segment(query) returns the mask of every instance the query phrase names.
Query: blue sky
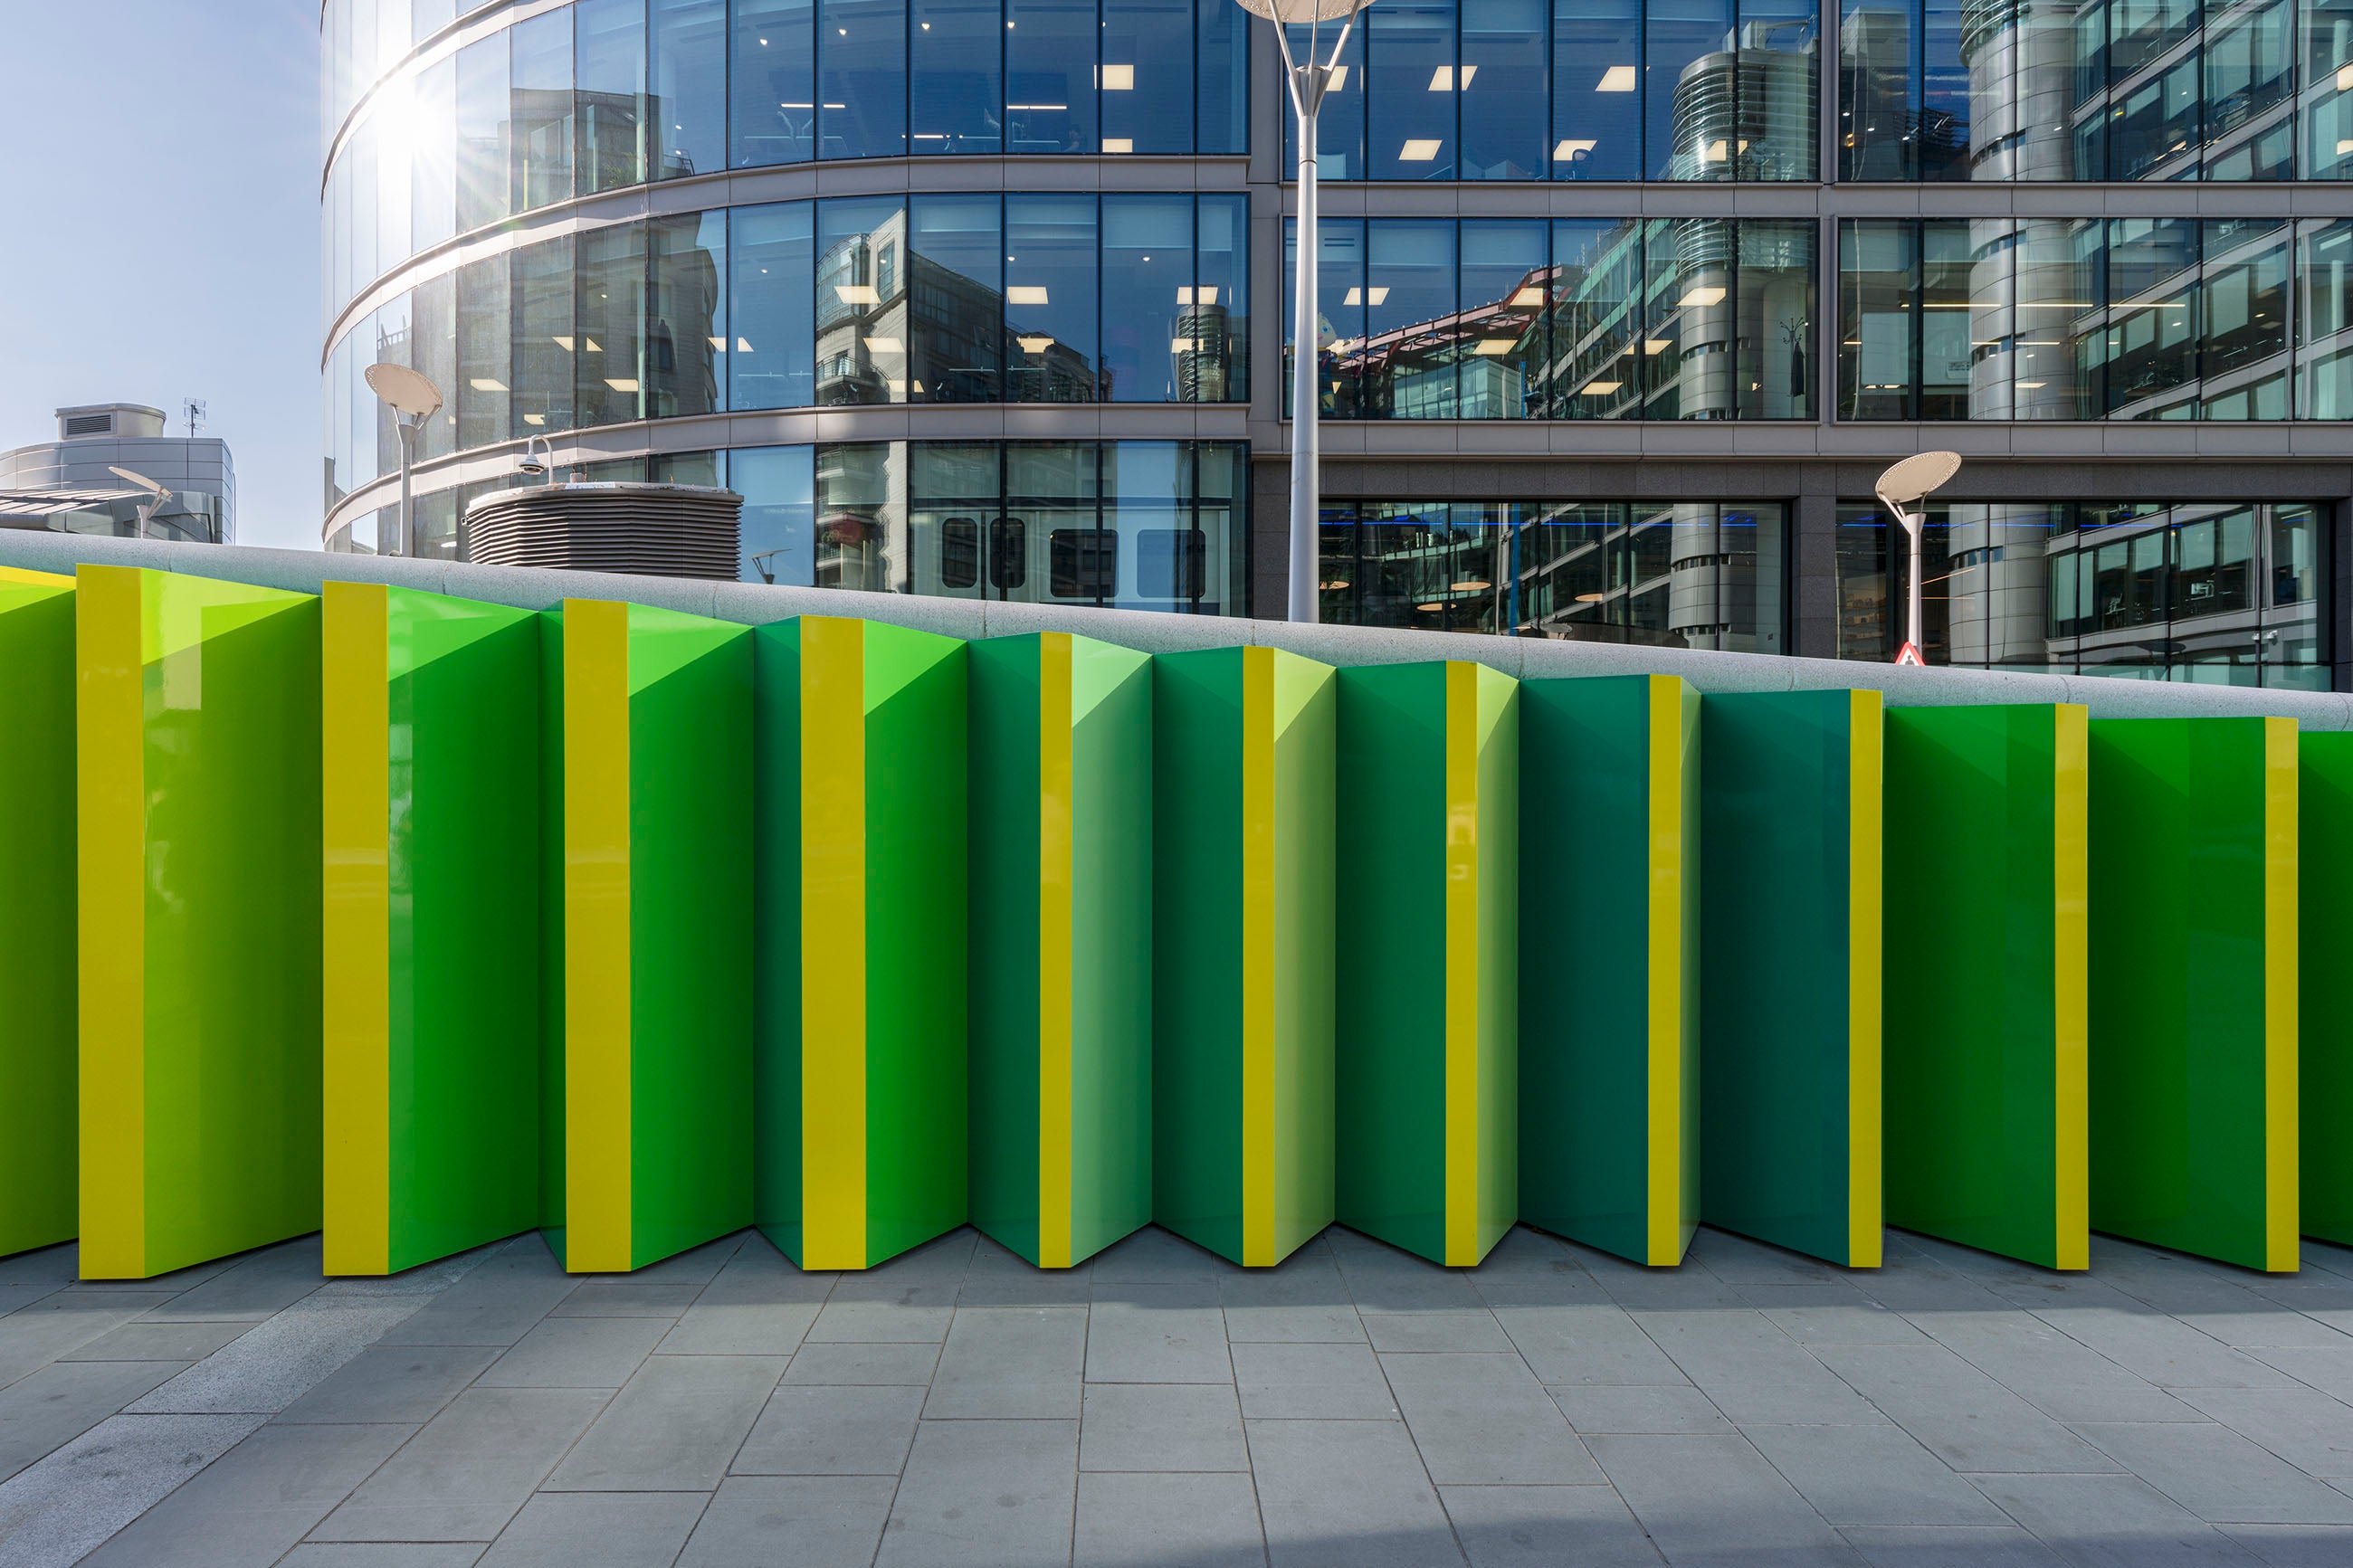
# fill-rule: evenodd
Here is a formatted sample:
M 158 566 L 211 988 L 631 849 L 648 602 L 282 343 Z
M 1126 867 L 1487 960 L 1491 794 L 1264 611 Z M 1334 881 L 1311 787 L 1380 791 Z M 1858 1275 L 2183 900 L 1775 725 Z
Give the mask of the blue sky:
M 322 482 L 318 434 L 318 8 L 314 0 L 0 0 L 0 56 L 11 63 L 0 100 L 0 209 L 10 220 L 0 227 L 0 449 L 51 437 L 55 406 L 115 400 L 141 402 L 177 414 L 186 396 L 209 400 L 208 433 L 229 442 L 237 475 L 240 542 L 317 548 Z

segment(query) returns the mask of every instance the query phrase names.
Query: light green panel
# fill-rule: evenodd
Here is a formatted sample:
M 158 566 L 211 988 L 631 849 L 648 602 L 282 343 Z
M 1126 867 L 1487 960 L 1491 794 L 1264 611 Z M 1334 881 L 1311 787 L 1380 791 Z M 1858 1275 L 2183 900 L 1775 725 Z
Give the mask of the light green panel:
M 2289 719 L 2094 720 L 2090 725 L 2091 942 L 2090 1205 L 2092 1228 L 2255 1268 L 2292 1272 L 2297 1266 L 2297 737 Z
M 2343 975 L 2353 972 L 2353 732 L 2299 734 L 2298 830 L 2300 1215 L 2303 1234 L 2353 1246 L 2353 1138 L 2345 1134 L 2353 1125 L 2353 1016 L 2338 994 Z
M 808 616 L 755 629 L 757 794 L 754 816 L 757 919 L 756 1223 L 788 1257 L 810 1268 L 865 1268 L 953 1228 L 966 1220 L 966 775 L 967 662 L 962 641 L 873 623 Z
M 77 1075 L 75 812 L 75 602 L 73 579 L 0 568 L 0 1256 L 69 1240 L 77 1234 Z
M 1894 709 L 1886 712 L 1885 926 L 1901 935 L 1886 948 L 1883 1020 L 1886 1216 L 1890 1224 L 2058 1269 L 2088 1267 L 2086 1050 L 2087 749 L 2085 710 L 2065 704 Z
M 1154 1218 L 1166 1228 L 1246 1267 L 1276 1265 L 1335 1218 L 1334 1071 L 1336 673 L 1329 667 L 1267 647 L 1236 647 L 1159 655 L 1154 659 L 1156 850 L 1155 880 Z
M 1702 1219 L 1709 1224 L 1850 1267 L 1875 1267 L 1881 1259 L 1881 705 L 1878 692 L 1831 690 L 1711 695 L 1702 698 Z
M 117 567 L 83 566 L 78 590 L 80 1082 L 80 1266 L 86 1278 L 145 1278 L 315 1230 L 321 1218 L 321 1017 L 320 622 L 317 598 L 200 578 Z
M 1698 1219 L 1699 696 L 1676 677 L 1644 675 L 1612 679 L 1528 680 L 1521 685 L 1520 1207 L 1522 1221 L 1643 1264 L 1680 1263 Z
M 1338 919 L 1337 1210 L 1342 1223 L 1444 1265 L 1474 1265 L 1516 1219 L 1518 1108 L 1516 1100 L 1519 726 L 1518 683 L 1480 665 L 1454 662 L 1342 668 L 1337 679 Z
M 1068 634 L 1048 633 L 969 644 L 971 835 L 971 1204 L 974 1224 L 1015 1252 L 1047 1268 L 1074 1265 L 1151 1220 L 1151 1074 L 1153 691 L 1149 656 Z

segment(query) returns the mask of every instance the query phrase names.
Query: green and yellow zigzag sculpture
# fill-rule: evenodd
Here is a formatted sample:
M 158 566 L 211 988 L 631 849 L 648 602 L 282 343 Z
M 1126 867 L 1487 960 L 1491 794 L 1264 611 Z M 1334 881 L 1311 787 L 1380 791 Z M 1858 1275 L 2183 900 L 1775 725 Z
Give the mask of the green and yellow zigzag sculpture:
M 1335 1219 L 1441 1264 L 1471 1266 L 1519 1222 L 1649 1265 L 1675 1265 L 1702 1220 L 1854 1268 L 1879 1262 L 1883 1221 L 2061 1269 L 2086 1267 L 2091 1226 L 2268 1270 L 2294 1269 L 2299 1229 L 2353 1242 L 2353 1160 L 2331 1131 L 2353 1103 L 2353 1058 L 2326 994 L 2353 869 L 2353 735 L 2303 735 L 2285 719 L 2101 720 L 2071 704 L 1894 709 L 1872 690 L 1699 695 L 1671 675 L 1517 680 L 1472 661 L 1335 668 L 1259 646 L 1149 656 L 1060 631 L 976 642 L 814 615 L 755 626 L 600 600 L 540 613 L 341 581 L 317 596 L 126 567 L 85 566 L 75 578 L 0 571 L 0 1254 L 79 1239 L 86 1276 L 140 1279 L 322 1227 L 330 1272 L 382 1275 L 538 1226 L 574 1271 L 628 1270 L 750 1224 L 806 1268 L 866 1268 L 968 1221 L 1042 1268 L 1071 1267 L 1151 1221 L 1248 1267 L 1273 1266 Z

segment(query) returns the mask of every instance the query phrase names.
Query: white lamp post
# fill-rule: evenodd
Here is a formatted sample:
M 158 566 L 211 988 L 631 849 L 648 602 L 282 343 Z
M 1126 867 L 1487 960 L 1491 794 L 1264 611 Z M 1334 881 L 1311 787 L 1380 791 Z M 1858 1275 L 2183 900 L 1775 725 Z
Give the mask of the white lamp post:
M 1320 500 L 1318 490 L 1318 356 L 1316 185 L 1317 173 L 1316 125 L 1319 108 L 1356 16 L 1373 0 L 1236 0 L 1243 10 L 1274 23 L 1296 120 L 1297 174 L 1295 316 L 1290 525 L 1288 618 L 1294 623 L 1314 623 L 1318 617 Z M 1311 28 L 1306 61 L 1299 64 L 1291 52 L 1286 28 L 1303 25 Z M 1327 58 L 1319 65 L 1320 24 L 1330 19 L 1344 23 Z
M 372 392 L 395 411 L 401 448 L 400 496 L 393 549 L 381 552 L 406 556 L 414 554 L 413 506 L 411 489 L 411 471 L 417 437 L 425 422 L 441 408 L 444 397 L 431 380 L 410 368 L 388 363 L 379 363 L 367 366 L 363 374 Z
M 173 492 L 158 481 L 126 468 L 109 465 L 109 472 L 148 493 L 148 500 L 139 506 L 135 525 L 139 538 L 148 537 L 151 520 L 172 500 Z
M 1921 453 L 1899 460 L 1882 474 L 1874 486 L 1876 497 L 1905 531 L 1908 541 L 1908 571 L 1905 638 L 1894 661 L 1899 664 L 1924 664 L 1919 646 L 1922 638 L 1922 532 L 1926 515 L 1907 509 L 1950 480 L 1961 467 L 1962 459 L 1956 452 L 1939 450 Z

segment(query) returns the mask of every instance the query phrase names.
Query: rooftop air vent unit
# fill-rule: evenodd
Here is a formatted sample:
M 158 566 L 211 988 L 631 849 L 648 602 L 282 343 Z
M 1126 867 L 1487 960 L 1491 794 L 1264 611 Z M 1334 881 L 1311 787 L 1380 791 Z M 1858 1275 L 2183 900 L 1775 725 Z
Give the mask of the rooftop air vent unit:
M 738 577 L 742 496 L 730 490 L 708 487 L 656 483 L 575 482 L 520 487 L 485 495 L 470 505 L 465 515 L 465 558 L 479 563 L 731 581 Z
M 63 421 L 63 436 L 68 438 L 111 434 L 113 430 L 113 416 L 110 413 L 70 415 Z

